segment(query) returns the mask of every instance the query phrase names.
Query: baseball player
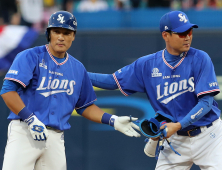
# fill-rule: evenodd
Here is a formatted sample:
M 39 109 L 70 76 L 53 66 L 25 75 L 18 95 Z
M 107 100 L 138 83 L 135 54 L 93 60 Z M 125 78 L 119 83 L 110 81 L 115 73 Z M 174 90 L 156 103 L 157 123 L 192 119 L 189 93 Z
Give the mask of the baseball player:
M 120 69 L 111 75 L 105 74 L 88 73 L 93 85 L 101 88 L 112 89 L 118 88 L 126 97 L 136 92 L 141 92 L 146 93 L 149 100 L 155 111 L 161 111 L 174 118 L 176 123 L 168 123 L 160 128 L 167 126 L 168 131 L 166 137 L 170 139 L 172 145 L 182 156 L 176 155 L 166 142 L 164 145 L 164 150 L 160 152 L 159 158 L 156 166 L 156 170 L 185 170 L 190 169 L 193 163 L 194 163 L 204 170 L 222 170 L 222 123 L 220 117 L 220 111 L 216 102 L 213 97 L 220 92 L 212 62 L 209 56 L 206 52 L 191 47 L 193 35 L 193 29 L 199 27 L 195 24 L 191 24 L 186 14 L 180 11 L 172 11 L 162 16 L 160 20 L 160 31 L 165 42 L 166 48 L 153 54 L 141 57 L 131 64 Z
M 3 170 L 66 170 L 66 163 L 64 141 L 64 131 L 71 127 L 68 121 L 74 109 L 82 116 L 92 121 L 111 125 L 117 130 L 128 136 L 135 137 L 141 136 L 133 128 L 140 130 L 138 126 L 131 122 L 138 119 L 126 116 L 120 117 L 103 112 L 100 108 L 93 104 L 96 98 L 91 82 L 83 65 L 76 59 L 66 52 L 70 47 L 75 38 L 77 27 L 77 23 L 76 19 L 71 13 L 64 11 L 59 11 L 51 15 L 46 32 L 46 36 L 49 44 L 29 49 L 22 52 L 17 55 L 11 67 L 5 76 L 5 80 L 0 94 L 11 111 L 8 119 L 11 120 L 8 129 L 8 139 L 4 157 Z

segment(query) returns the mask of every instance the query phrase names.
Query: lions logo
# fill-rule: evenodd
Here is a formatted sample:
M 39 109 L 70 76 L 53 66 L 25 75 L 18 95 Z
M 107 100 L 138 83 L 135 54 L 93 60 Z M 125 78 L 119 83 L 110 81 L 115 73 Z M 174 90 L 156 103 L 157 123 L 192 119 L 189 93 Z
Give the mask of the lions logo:
M 186 17 L 186 16 L 181 13 L 177 15 L 179 16 L 178 17 L 181 19 L 179 21 L 186 23 L 188 20 Z
M 64 18 L 65 17 L 61 15 L 63 14 L 59 14 L 58 17 L 58 19 L 57 20 L 61 23 L 63 24 L 65 22 Z

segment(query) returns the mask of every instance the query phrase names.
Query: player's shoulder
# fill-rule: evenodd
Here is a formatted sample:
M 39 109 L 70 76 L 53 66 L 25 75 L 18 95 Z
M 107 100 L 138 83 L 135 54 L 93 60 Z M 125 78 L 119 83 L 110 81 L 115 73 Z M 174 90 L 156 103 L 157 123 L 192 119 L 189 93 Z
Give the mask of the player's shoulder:
M 143 56 L 137 59 L 138 61 L 143 63 L 152 62 L 154 60 L 162 59 L 161 58 L 163 50 L 162 50 L 160 51 L 159 51 L 155 53 L 150 54 L 145 56 Z
M 37 47 L 29 48 L 28 49 L 21 51 L 23 52 L 18 53 L 15 59 L 18 60 L 18 59 L 20 60 L 30 58 L 37 58 L 39 55 L 40 54 L 46 51 L 47 50 L 43 47 L 45 46 L 35 46 Z
M 41 45 L 43 46 L 37 46 L 33 48 L 32 47 L 33 52 L 37 53 L 38 54 L 39 54 L 47 52 L 46 45 Z
M 81 67 L 85 68 L 83 64 L 77 59 L 68 53 L 70 62 L 75 65 Z
M 189 51 L 188 52 L 187 56 L 194 57 L 194 59 L 199 60 L 211 59 L 210 58 L 210 57 L 207 53 L 206 51 L 205 53 L 205 51 L 194 48 L 191 47 Z
M 42 46 L 38 46 L 31 48 L 29 48 L 17 54 L 21 54 L 19 55 L 24 54 L 22 55 L 26 54 L 29 54 L 38 55 L 38 54 L 46 52 L 46 49 L 44 45 Z

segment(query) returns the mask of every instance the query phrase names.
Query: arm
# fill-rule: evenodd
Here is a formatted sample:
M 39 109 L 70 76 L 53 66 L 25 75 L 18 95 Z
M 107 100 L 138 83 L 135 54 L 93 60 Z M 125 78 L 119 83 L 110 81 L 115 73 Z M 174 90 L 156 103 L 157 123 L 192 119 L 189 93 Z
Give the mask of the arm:
M 209 112 L 212 108 L 213 100 L 213 95 L 212 97 L 209 93 L 208 95 L 206 95 L 200 98 L 197 104 L 184 118 L 180 121 L 181 127 L 181 129 L 183 129 L 197 121 Z
M 101 123 L 102 117 L 104 113 L 104 111 L 103 111 L 98 107 L 94 104 L 93 104 L 89 106 L 83 111 L 82 116 L 85 117 L 85 118 L 90 120 L 94 122 Z
M 197 121 L 210 111 L 212 108 L 213 98 L 214 97 L 209 94 L 200 98 L 196 106 L 179 122 L 175 123 L 168 123 L 162 126 L 161 129 L 167 125 L 168 130 L 167 134 L 167 138 L 174 134 L 175 133 L 179 130 L 183 129 Z
M 131 118 L 127 116 L 118 117 L 118 116 L 105 113 L 99 107 L 94 104 L 93 104 L 84 109 L 84 110 L 82 114 L 83 118 L 84 116 L 85 118 L 98 123 L 109 124 L 109 125 L 114 127 L 115 129 L 128 136 L 133 137 L 140 137 L 140 134 L 135 131 L 134 129 L 140 130 L 139 129 L 139 127 L 130 121 L 135 121 L 138 119 L 136 118 Z
M 88 75 L 91 81 L 93 86 L 98 87 L 103 89 L 112 90 L 118 89 L 118 86 L 117 86 L 115 81 L 112 75 L 113 74 L 104 74 L 94 73 L 88 72 Z
M 18 114 L 25 106 L 25 105 L 16 91 L 11 91 L 6 93 L 5 93 L 1 95 L 5 103 L 10 110 L 14 113 L 18 115 Z
M 18 83 L 13 81 L 7 80 L 5 80 L 2 87 L 1 93 L 0 93 L 4 101 L 10 110 L 14 113 L 18 115 L 18 114 L 25 106 L 23 102 L 17 92 L 16 91 L 22 86 Z
M 48 133 L 46 128 L 44 124 L 40 121 L 38 119 L 34 114 L 25 107 L 25 105 L 17 92 L 18 88 L 20 88 L 20 85 L 16 82 L 8 80 L 5 80 L 1 91 L 1 95 L 4 101 L 10 110 L 14 113 L 21 117 L 28 125 L 28 127 L 32 136 L 34 139 L 39 141 L 42 140 L 46 140 Z M 36 130 L 35 127 L 41 130 L 43 131 L 40 131 Z
M 93 102 L 91 101 L 95 101 L 95 93 L 92 87 L 92 82 L 91 84 L 90 79 L 86 71 L 85 70 L 85 75 L 83 81 L 82 90 L 78 101 L 76 105 L 76 110 L 79 114 L 88 119 L 95 122 L 100 123 L 107 124 L 113 127 L 114 127 L 114 129 L 119 131 L 123 133 L 128 136 L 133 137 L 133 136 L 138 137 L 141 135 L 134 130 L 135 129 L 139 130 L 139 127 L 133 123 L 131 121 L 135 121 L 139 118 L 135 118 L 127 116 L 118 117 L 118 116 L 105 113 L 97 106 L 93 104 L 88 105 L 88 104 Z M 86 89 L 89 89 L 86 94 Z M 84 108 L 82 107 L 85 106 Z
M 25 108 L 25 105 L 17 92 L 17 91 L 21 86 L 20 84 L 14 81 L 9 80 L 5 80 L 2 87 L 1 93 L 0 93 L 5 103 L 10 110 L 14 113 L 18 115 L 24 120 L 28 118 L 32 113 L 29 111 L 23 112 L 19 112 Z M 22 113 L 24 114 L 21 114 Z

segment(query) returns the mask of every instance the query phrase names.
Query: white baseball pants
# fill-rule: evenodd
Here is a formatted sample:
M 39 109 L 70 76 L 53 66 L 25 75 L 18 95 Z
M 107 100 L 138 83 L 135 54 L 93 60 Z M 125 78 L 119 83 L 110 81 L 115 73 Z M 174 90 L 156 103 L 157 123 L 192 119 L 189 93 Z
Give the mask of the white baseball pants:
M 201 133 L 194 137 L 180 136 L 176 134 L 170 137 L 171 143 L 175 150 L 179 152 L 181 156 L 177 155 L 171 150 L 167 142 L 164 142 L 164 150 L 160 152 L 160 153 L 156 167 L 156 170 L 189 170 L 194 163 L 199 166 L 203 170 L 222 170 L 222 123 L 221 119 L 217 119 L 219 120 L 214 121 L 212 126 L 208 128 L 206 127 L 201 128 Z
M 46 141 L 35 141 L 32 137 L 26 123 L 19 120 L 14 120 L 9 123 L 8 129 L 8 138 L 4 156 L 3 166 L 2 170 L 60 170 L 66 170 L 66 160 L 64 142 L 64 132 L 57 132 L 53 130 L 48 130 L 49 135 Z

